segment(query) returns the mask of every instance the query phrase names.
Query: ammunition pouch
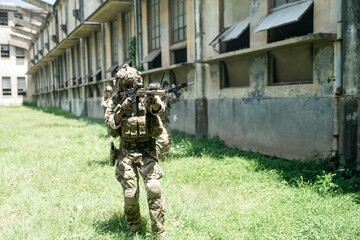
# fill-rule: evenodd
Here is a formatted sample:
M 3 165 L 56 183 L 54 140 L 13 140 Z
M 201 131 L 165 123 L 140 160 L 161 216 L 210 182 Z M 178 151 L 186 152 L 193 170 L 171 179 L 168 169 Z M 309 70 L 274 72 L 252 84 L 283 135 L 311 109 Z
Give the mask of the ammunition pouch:
M 128 150 L 137 150 L 148 149 L 153 147 L 155 143 L 155 139 L 151 139 L 150 141 L 142 142 L 133 142 L 121 141 L 121 146 Z
M 121 122 L 121 138 L 124 139 L 131 139 L 144 138 L 148 136 L 149 135 L 148 130 L 148 128 L 145 116 L 134 116 L 132 117 L 123 117 L 122 121 Z

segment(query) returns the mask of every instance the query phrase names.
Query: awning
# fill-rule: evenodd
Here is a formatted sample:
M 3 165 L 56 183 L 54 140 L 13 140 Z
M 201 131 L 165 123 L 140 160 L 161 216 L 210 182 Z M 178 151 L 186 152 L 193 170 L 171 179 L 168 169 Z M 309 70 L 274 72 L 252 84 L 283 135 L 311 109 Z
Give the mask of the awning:
M 96 76 L 100 73 L 101 73 L 101 68 L 98 69 L 93 73 L 90 75 L 90 78 L 92 78 Z
M 118 69 L 122 68 L 125 64 L 131 65 L 132 64 L 132 60 L 130 58 L 129 60 L 127 60 L 124 62 L 122 62 L 124 63 L 117 68 Z
M 146 63 L 151 62 L 161 53 L 161 49 L 157 49 L 152 51 L 140 62 L 142 63 Z
M 114 63 L 110 68 L 105 71 L 107 72 L 112 72 L 118 67 L 118 63 Z
M 74 83 L 75 81 L 76 83 L 81 79 L 81 75 L 80 75 L 74 79 Z
M 222 42 L 226 42 L 239 38 L 242 33 L 249 27 L 250 23 L 250 19 L 248 18 L 244 20 L 237 23 L 233 25 L 229 28 L 218 35 L 209 45 L 215 45 Z
M 313 3 L 313 0 L 309 0 L 309 1 L 302 2 L 298 4 L 289 5 L 289 6 L 278 10 L 271 13 L 262 20 L 259 25 L 255 28 L 255 32 L 258 32 L 274 28 L 296 22 L 298 22 L 301 18 L 307 11 Z

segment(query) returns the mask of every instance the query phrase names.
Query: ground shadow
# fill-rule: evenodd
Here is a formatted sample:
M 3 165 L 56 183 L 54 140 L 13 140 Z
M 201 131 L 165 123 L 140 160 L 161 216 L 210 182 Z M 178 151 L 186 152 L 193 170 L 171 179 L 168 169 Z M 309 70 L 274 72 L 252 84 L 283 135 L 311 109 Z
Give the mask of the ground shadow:
M 209 139 L 205 137 L 196 138 L 195 136 L 186 134 L 176 131 L 172 131 L 173 144 L 168 157 L 164 161 L 170 161 L 184 157 L 198 157 L 207 156 L 217 161 L 221 161 L 227 157 L 233 157 L 238 156 L 244 158 L 252 163 L 255 171 L 271 170 L 275 171 L 279 176 L 291 186 L 298 187 L 300 183 L 299 180 L 310 185 L 323 184 L 340 187 L 340 192 L 345 193 L 356 193 L 355 201 L 360 202 L 360 174 L 352 169 L 351 166 L 346 166 L 342 172 L 338 171 L 338 167 L 331 159 L 288 160 L 272 156 L 268 156 L 257 153 L 244 151 L 240 149 L 226 146 L 223 141 L 218 138 Z
M 89 167 L 92 166 L 101 166 L 99 167 L 110 166 L 110 162 L 109 158 L 105 158 L 102 160 L 89 160 L 87 163 L 87 164 Z
M 122 213 L 114 213 L 114 214 L 107 219 L 108 220 L 103 220 L 95 222 L 93 226 L 96 232 L 102 235 L 110 235 L 108 234 L 116 235 L 118 240 L 119 239 L 132 239 L 132 238 L 127 230 L 125 215 Z M 148 237 L 146 237 L 146 230 L 147 220 L 143 217 L 142 220 L 140 231 L 136 234 L 141 238 L 139 239 L 148 239 Z

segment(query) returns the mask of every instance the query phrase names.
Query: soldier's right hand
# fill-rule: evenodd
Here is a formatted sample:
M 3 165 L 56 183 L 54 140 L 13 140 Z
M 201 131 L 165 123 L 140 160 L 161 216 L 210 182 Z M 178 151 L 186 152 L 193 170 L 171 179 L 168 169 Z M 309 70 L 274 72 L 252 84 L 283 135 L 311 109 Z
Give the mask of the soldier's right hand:
M 121 105 L 120 109 L 124 112 L 125 111 L 133 111 L 133 107 L 132 100 L 130 97 L 127 97 Z

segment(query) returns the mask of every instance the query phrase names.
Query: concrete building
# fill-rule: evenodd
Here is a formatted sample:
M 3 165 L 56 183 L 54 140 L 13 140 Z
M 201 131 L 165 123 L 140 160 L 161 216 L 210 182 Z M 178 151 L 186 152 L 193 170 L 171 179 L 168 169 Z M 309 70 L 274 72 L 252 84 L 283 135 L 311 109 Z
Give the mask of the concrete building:
M 358 117 L 357 113 L 359 85 L 357 81 L 359 72 L 358 18 L 360 11 L 358 1 L 324 0 L 140 0 L 57 0 L 30 49 L 31 61 L 28 72 L 31 87 L 30 98 L 38 106 L 58 106 L 79 115 L 83 114 L 102 119 L 103 113 L 100 103 L 104 87 L 110 85 L 117 69 L 127 63 L 142 70 L 145 84 L 160 80 L 161 74 L 165 72 L 164 82 L 179 84 L 185 82 L 194 82 L 182 96 L 182 100 L 172 108 L 171 128 L 197 135 L 218 136 L 228 144 L 244 149 L 287 158 L 322 158 L 341 153 L 343 165 L 347 160 L 360 168 Z
M 19 7 L 10 5 L 0 4 L 0 42 L 1 46 L 0 67 L 0 105 L 19 105 L 26 101 L 27 87 L 27 77 L 26 73 L 28 68 L 29 59 L 29 55 L 28 51 L 30 47 L 32 38 L 36 36 L 36 27 L 40 29 L 40 22 L 35 19 L 34 16 L 40 16 L 45 13 L 41 9 Z M 27 29 L 23 24 L 34 26 L 33 29 Z

